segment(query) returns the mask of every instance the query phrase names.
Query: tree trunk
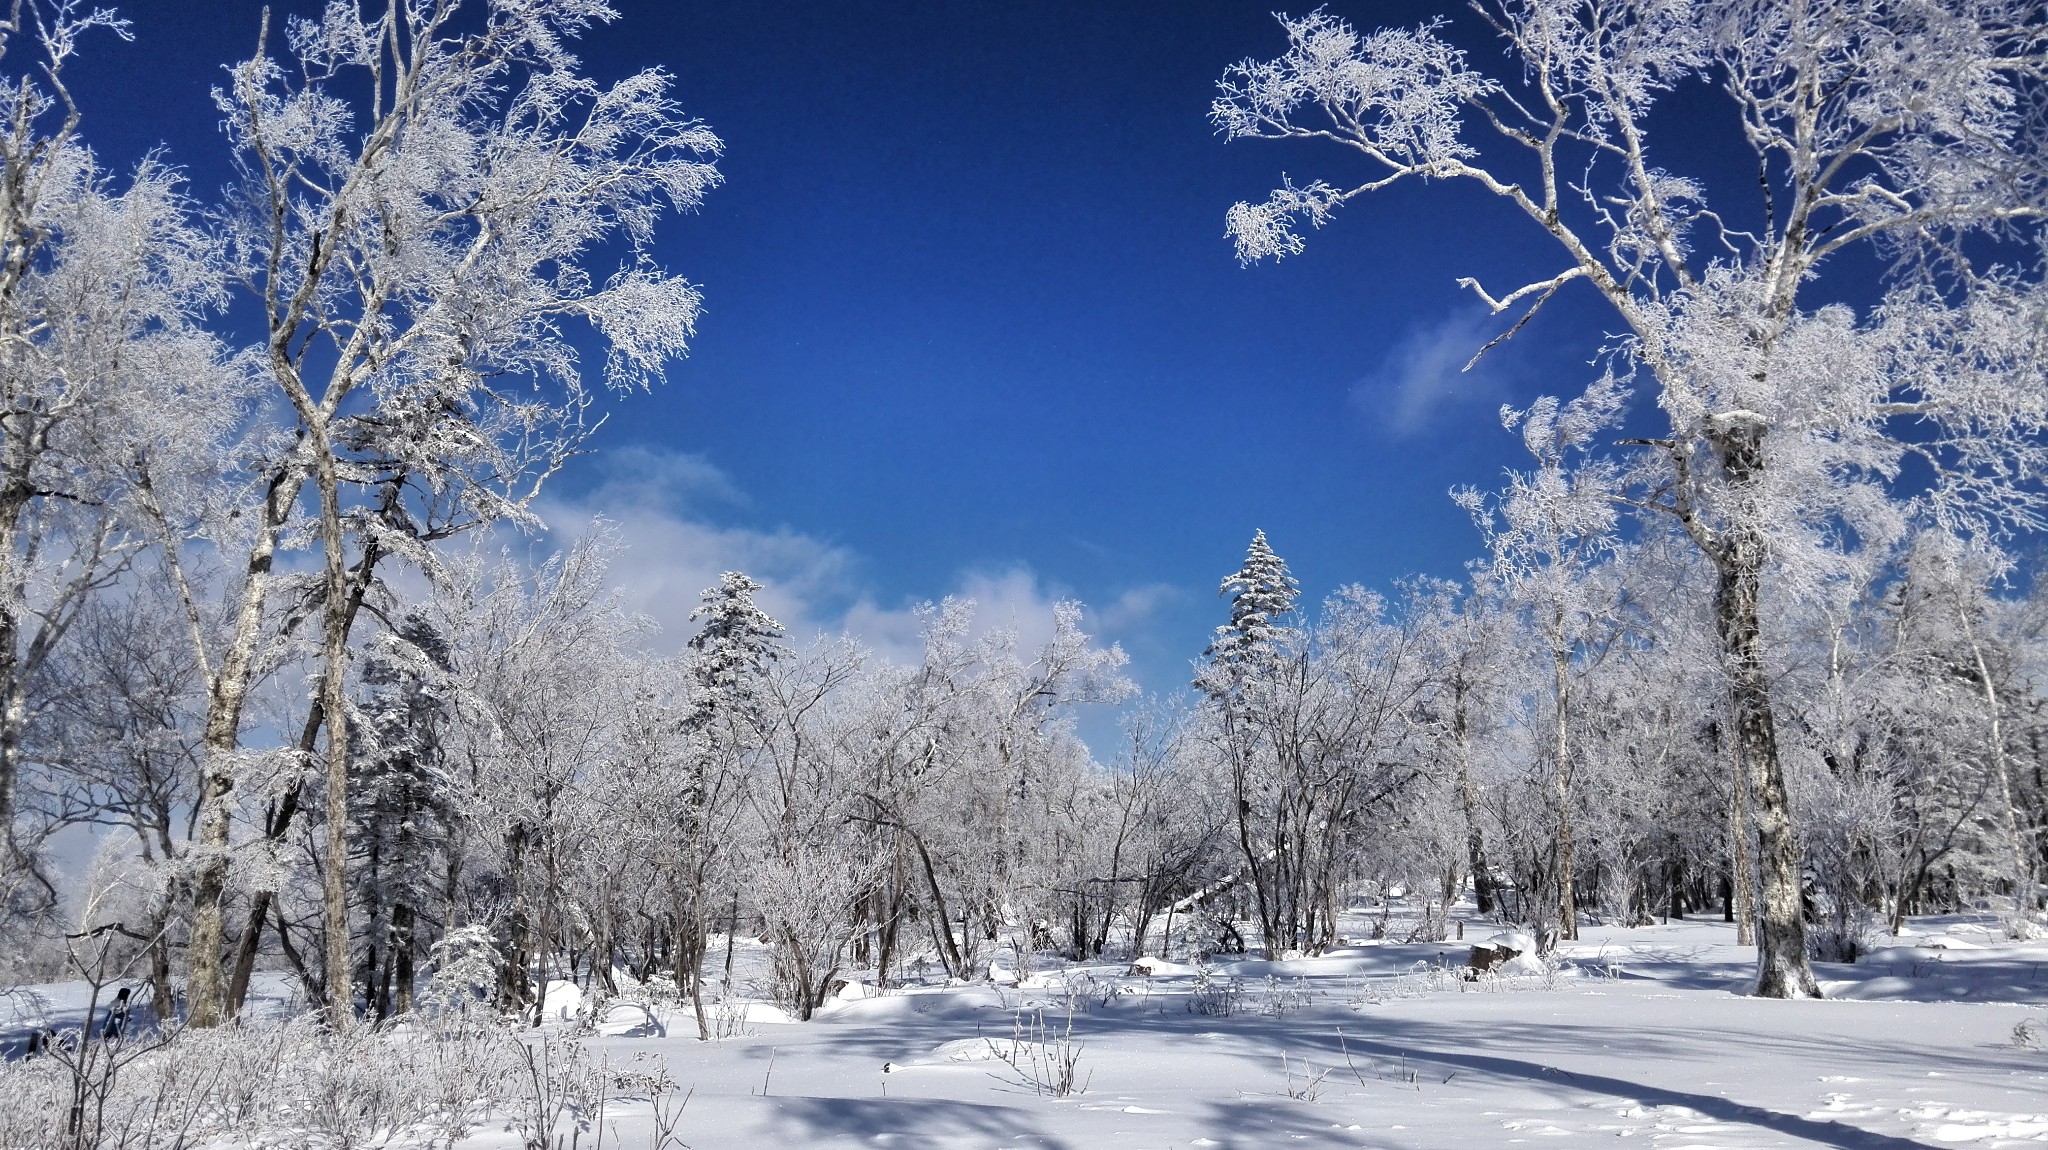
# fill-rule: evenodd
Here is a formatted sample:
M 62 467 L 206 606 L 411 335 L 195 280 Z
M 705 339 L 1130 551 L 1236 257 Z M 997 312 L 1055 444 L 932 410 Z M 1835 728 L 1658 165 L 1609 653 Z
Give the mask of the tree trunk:
M 206 1029 L 228 1020 L 226 987 L 222 968 L 223 922 L 240 722 L 249 692 L 278 539 L 303 482 L 303 476 L 282 469 L 273 476 L 266 495 L 263 524 L 247 556 L 242 592 L 227 645 L 209 688 L 208 713 L 202 741 L 203 761 L 198 817 L 197 867 L 193 882 L 193 918 L 188 947 L 189 1025 Z
M 1981 646 L 1970 621 L 1967 605 L 1958 611 L 1962 632 L 1970 648 L 1989 719 L 1990 760 L 2001 828 L 2005 838 L 2014 891 L 2015 919 L 2019 930 L 2030 932 L 2032 912 L 2035 908 L 2035 882 L 2033 870 L 2015 809 L 2010 769 L 2005 752 L 2001 702 Z
M 887 896 L 885 917 L 878 925 L 877 984 L 885 988 L 889 983 L 889 973 L 894 962 L 905 894 L 904 889 L 904 862 L 901 837 L 899 833 L 893 846 L 890 880 L 886 887 Z
M 325 1002 L 329 1025 L 338 1029 L 355 1020 L 349 953 L 350 948 L 347 866 L 349 747 L 350 726 L 346 706 L 347 642 L 352 620 L 343 522 L 340 507 L 339 477 L 325 425 L 315 424 L 313 440 L 317 451 L 315 470 L 320 506 L 320 525 L 324 556 L 325 594 L 322 641 L 324 658 L 322 699 L 327 737 L 325 773 L 326 847 L 322 877 L 322 895 L 329 977 Z
M 14 496 L 11 491 L 25 486 L 18 481 L 7 485 L 10 491 L 0 509 L 0 567 L 5 567 L 0 582 L 7 590 L 7 603 L 0 603 L 0 696 L 4 696 L 4 716 L 0 716 L 0 891 L 12 890 L 12 877 L 17 865 L 26 870 L 28 859 L 25 852 L 19 852 L 14 837 L 16 793 L 22 755 L 22 729 L 27 711 L 18 650 L 25 575 L 15 555 L 19 523 L 28 495 Z
M 1748 805 L 1749 780 L 1743 764 L 1739 740 L 1731 740 L 1731 794 L 1728 835 L 1730 858 L 1731 914 L 1737 928 L 1737 945 L 1756 945 L 1756 884 L 1750 847 L 1751 833 Z
M 1275 942 L 1277 911 L 1267 889 L 1271 878 L 1263 866 L 1264 858 L 1254 844 L 1252 825 L 1253 811 L 1247 785 L 1248 767 L 1240 761 L 1235 771 L 1234 793 L 1239 846 L 1248 872 L 1259 918 L 1267 957 L 1278 958 Z M 1280 821 L 1276 817 L 1273 854 L 1276 866 L 1284 865 L 1282 857 L 1284 850 Z
M 1496 908 L 1493 881 L 1486 860 L 1483 833 L 1478 816 L 1479 801 L 1477 789 L 1470 770 L 1469 733 L 1465 685 L 1461 682 L 1457 685 L 1454 706 L 1454 735 L 1457 751 L 1458 789 L 1467 829 L 1467 850 L 1477 910 L 1482 915 L 1491 915 Z
M 1801 898 L 1801 858 L 1778 746 L 1760 635 L 1759 602 L 1767 545 L 1759 520 L 1758 489 L 1763 469 L 1762 442 L 1766 430 L 1762 417 L 1746 411 L 1715 416 L 1713 443 L 1736 498 L 1730 526 L 1714 557 L 1718 568 L 1717 617 L 1736 726 L 1736 742 L 1748 772 L 1756 808 L 1761 896 L 1757 996 L 1776 998 L 1819 997 L 1819 991 L 1809 966 Z
M 237 1018 L 244 1004 L 260 945 L 265 918 L 275 893 L 259 890 L 252 895 L 252 904 L 236 946 L 237 954 L 227 989 L 225 1007 L 227 1019 Z M 352 628 L 383 552 L 374 540 L 366 544 L 365 551 L 354 572 L 347 603 L 347 623 Z M 302 788 L 296 785 L 286 791 L 266 822 L 265 839 L 273 845 L 284 838 L 302 802 Z M 324 726 L 324 689 L 310 707 L 297 745 L 302 758 L 310 761 Z M 410 983 L 401 991 L 409 1003 Z M 405 963 L 409 970 L 411 955 L 407 955 Z M 395 493 L 395 486 L 386 498 Z
M 168 1029 L 176 1018 L 175 992 L 172 983 L 168 926 L 178 893 L 177 884 L 172 883 L 155 909 L 150 924 L 149 958 L 153 1008 L 157 1025 L 161 1029 Z
M 702 875 L 697 875 L 696 888 L 686 900 L 679 890 L 672 895 L 672 911 L 676 940 L 674 970 L 677 988 L 688 993 L 701 1041 L 708 1041 L 713 1037 L 703 1005 L 702 983 L 703 979 L 702 968 L 706 942 L 707 927 L 702 906 Z
M 528 972 L 532 941 L 532 930 L 525 895 L 525 858 L 527 851 L 527 836 L 524 826 L 515 824 L 506 837 L 510 893 L 507 929 L 509 947 L 502 966 L 498 1002 L 500 1011 L 508 1014 L 517 1011 L 524 1017 L 531 997 Z
M 932 899 L 936 941 L 940 943 L 942 956 L 952 977 L 970 980 L 963 956 L 952 934 L 949 913 L 928 851 L 920 836 L 912 836 L 912 842 L 919 856 Z
M 1575 844 L 1571 802 L 1568 750 L 1569 651 L 1558 650 L 1553 652 L 1556 711 L 1553 736 L 1554 770 L 1554 785 L 1559 817 L 1558 852 L 1559 937 L 1564 940 L 1578 940 L 1575 903 Z
M 414 957 L 416 942 L 416 912 L 410 901 L 401 901 L 393 907 L 391 946 L 393 975 L 392 1002 L 395 1013 L 401 1016 L 408 1014 L 413 1010 L 413 996 L 415 976 Z

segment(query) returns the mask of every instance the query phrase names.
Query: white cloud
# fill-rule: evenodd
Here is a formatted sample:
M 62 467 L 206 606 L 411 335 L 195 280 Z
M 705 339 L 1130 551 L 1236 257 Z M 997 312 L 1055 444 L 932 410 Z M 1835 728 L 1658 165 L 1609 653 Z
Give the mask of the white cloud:
M 1428 427 L 1441 413 L 1494 407 L 1505 398 L 1515 370 L 1506 364 L 1508 347 L 1496 347 L 1467 372 L 1465 364 L 1510 322 L 1507 318 L 1462 311 L 1429 325 L 1413 327 L 1389 347 L 1379 368 L 1353 386 L 1352 401 L 1379 429 L 1396 436 L 1413 436 Z
M 547 495 L 535 507 L 557 542 L 582 533 L 600 516 L 612 524 L 625 551 L 613 561 L 611 576 L 631 609 L 648 616 L 662 628 L 654 646 L 665 651 L 677 647 L 692 630 L 687 617 L 723 571 L 743 570 L 765 585 L 758 600 L 795 636 L 837 630 L 844 603 L 851 598 L 855 558 L 848 550 L 785 527 L 770 530 L 716 525 L 702 514 L 708 505 L 744 506 L 746 501 L 724 473 L 700 457 L 633 448 L 605 455 L 601 464 L 605 479 L 587 494 L 573 499 Z
M 1184 588 L 1165 583 L 1151 583 L 1128 589 L 1111 602 L 1098 609 L 1091 609 L 1088 616 L 1091 623 L 1108 636 L 1115 637 L 1139 631 L 1151 625 L 1162 611 L 1186 602 L 1190 596 Z
M 595 458 L 602 478 L 585 501 L 598 506 L 653 505 L 670 507 L 716 505 L 746 506 L 750 501 L 722 470 L 701 455 L 663 451 L 643 446 L 627 446 L 607 451 Z
M 1000 568 L 967 571 L 942 593 L 928 597 L 933 601 L 949 596 L 975 602 L 973 632 L 980 635 L 999 628 L 1015 631 L 1019 650 L 1028 652 L 1044 645 L 1053 635 L 1052 609 L 1057 602 L 1074 597 L 1062 589 L 1046 585 L 1029 567 L 1019 564 Z M 921 654 L 920 624 L 915 602 L 894 608 L 883 607 L 868 597 L 855 602 L 840 619 L 840 627 L 886 658 L 899 663 L 914 662 Z M 1127 591 L 1102 612 L 1087 610 L 1082 625 L 1105 645 L 1145 624 L 1156 603 L 1165 601 L 1171 589 L 1161 585 Z
M 693 630 L 687 617 L 722 571 L 741 570 L 765 585 L 758 601 L 800 642 L 818 634 L 848 633 L 891 662 L 914 662 L 922 652 L 916 599 L 885 606 L 862 583 L 860 558 L 850 550 L 786 527 L 768 530 L 712 523 L 706 510 L 747 506 L 746 498 L 723 472 L 701 457 L 634 448 L 605 454 L 599 461 L 604 480 L 576 498 L 548 495 L 536 506 L 556 544 L 582 532 L 600 517 L 610 522 L 626 549 L 613 562 L 611 577 L 630 607 L 662 627 L 651 643 L 658 650 L 675 650 Z M 1031 650 L 1051 637 L 1053 604 L 1070 594 L 1046 583 L 1025 564 L 965 570 L 949 586 L 920 597 L 935 601 L 948 595 L 976 601 L 975 631 L 1006 627 L 1018 632 L 1020 648 Z M 1084 619 L 1105 642 L 1141 635 L 1159 611 L 1185 595 L 1167 584 L 1132 587 Z

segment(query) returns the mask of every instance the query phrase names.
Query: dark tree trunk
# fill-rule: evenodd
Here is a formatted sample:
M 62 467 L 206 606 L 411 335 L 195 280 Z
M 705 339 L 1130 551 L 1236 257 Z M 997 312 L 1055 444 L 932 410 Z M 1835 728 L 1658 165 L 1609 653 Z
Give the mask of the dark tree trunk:
M 1748 770 L 1758 841 L 1760 890 L 1757 996 L 1777 998 L 1819 997 L 1810 967 L 1801 904 L 1800 855 L 1777 741 L 1759 623 L 1760 593 L 1767 546 L 1760 524 L 1757 491 L 1763 467 L 1762 444 L 1765 428 L 1761 417 L 1743 411 L 1716 417 L 1713 442 L 1738 503 L 1730 527 L 1713 556 L 1719 571 L 1716 608 L 1740 755 Z

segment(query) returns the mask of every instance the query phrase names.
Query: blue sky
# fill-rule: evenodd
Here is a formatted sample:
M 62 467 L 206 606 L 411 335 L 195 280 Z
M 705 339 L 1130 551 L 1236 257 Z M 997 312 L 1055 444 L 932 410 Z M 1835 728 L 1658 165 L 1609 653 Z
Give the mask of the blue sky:
M 1471 375 L 1456 369 L 1497 328 L 1455 279 L 1510 286 L 1561 267 L 1533 230 L 1469 188 L 1413 185 L 1343 211 L 1300 258 L 1240 268 L 1222 231 L 1232 201 L 1261 198 L 1282 174 L 1340 182 L 1361 172 L 1339 151 L 1296 143 L 1223 142 L 1205 120 L 1215 81 L 1229 63 L 1285 47 L 1267 3 L 675 3 L 616 0 L 625 17 L 585 42 L 588 70 L 603 79 L 655 64 L 674 73 L 679 100 L 726 139 L 725 182 L 698 215 L 669 221 L 658 257 L 703 286 L 708 306 L 691 356 L 655 393 L 618 400 L 594 453 L 561 477 L 547 508 L 566 530 L 597 511 L 615 518 L 633 551 L 620 573 L 641 604 L 673 624 L 718 568 L 742 565 L 772 583 L 771 603 L 806 626 L 853 626 L 887 648 L 904 641 L 908 603 L 963 590 L 1027 614 L 1053 594 L 1081 597 L 1151 690 L 1172 690 L 1224 611 L 1214 589 L 1261 527 L 1314 596 L 1354 580 L 1382 587 L 1409 571 L 1454 576 L 1480 543 L 1446 489 L 1494 482 L 1519 449 L 1492 414 L 1499 404 L 1583 384 L 1605 320 L 1590 292 L 1570 291 Z M 206 89 L 253 46 L 261 3 L 130 0 L 134 44 L 98 37 L 72 78 L 86 110 L 86 138 L 121 164 L 161 145 L 203 192 L 225 180 L 224 147 Z M 1488 68 L 1502 62 L 1461 4 L 1331 4 L 1363 27 L 1449 16 Z M 272 0 L 277 12 L 310 12 L 312 2 Z

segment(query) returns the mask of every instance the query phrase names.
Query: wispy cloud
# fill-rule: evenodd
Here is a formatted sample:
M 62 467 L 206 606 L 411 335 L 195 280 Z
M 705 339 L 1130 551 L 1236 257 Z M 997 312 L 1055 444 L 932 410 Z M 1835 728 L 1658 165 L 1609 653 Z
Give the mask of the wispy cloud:
M 747 497 L 721 470 L 701 457 L 636 448 L 600 456 L 601 482 L 578 496 L 549 495 L 537 508 L 556 543 L 589 529 L 600 518 L 611 523 L 625 550 L 613 563 L 611 577 L 630 608 L 648 617 L 662 628 L 651 644 L 658 650 L 674 650 L 694 630 L 687 617 L 722 571 L 743 570 L 765 586 L 758 599 L 797 639 L 845 632 L 890 661 L 914 661 L 922 650 L 916 604 L 949 596 L 976 601 L 976 631 L 1005 628 L 1017 631 L 1020 646 L 1028 650 L 1051 638 L 1053 604 L 1072 595 L 1021 563 L 964 570 L 946 586 L 894 604 L 879 600 L 865 583 L 862 558 L 848 548 L 787 527 L 768 529 L 713 523 L 709 513 L 747 507 Z M 1085 625 L 1104 641 L 1142 639 L 1162 611 L 1183 600 L 1185 592 L 1163 583 L 1132 587 L 1085 615 Z
M 557 542 L 587 531 L 600 517 L 612 524 L 625 550 L 612 563 L 611 576 L 630 608 L 652 619 L 662 629 L 653 642 L 658 649 L 674 649 L 693 631 L 687 617 L 723 571 L 743 570 L 764 584 L 760 603 L 795 635 L 837 630 L 846 603 L 854 597 L 857 559 L 848 549 L 786 527 L 763 529 L 712 523 L 709 510 L 747 505 L 745 497 L 721 470 L 699 457 L 636 448 L 600 457 L 602 480 L 584 495 L 545 497 L 536 508 Z
M 595 457 L 600 480 L 584 501 L 600 505 L 656 505 L 695 509 L 716 506 L 745 507 L 750 501 L 725 472 L 701 455 L 661 450 L 644 446 L 627 446 L 606 451 Z
M 960 576 L 952 586 L 927 597 L 932 600 L 949 597 L 975 602 L 974 632 L 980 634 L 999 629 L 1015 631 L 1020 649 L 1029 650 L 1045 644 L 1052 636 L 1052 607 L 1065 596 L 1043 584 L 1031 568 L 1018 564 L 1001 568 L 970 571 Z M 865 597 L 848 609 L 842 620 L 842 629 L 894 662 L 916 661 L 921 652 L 917 601 L 890 608 Z
M 1516 374 L 1506 347 L 1495 348 L 1468 371 L 1463 369 L 1477 351 L 1503 330 L 1508 318 L 1464 310 L 1431 323 L 1414 327 L 1389 346 L 1379 368 L 1354 384 L 1350 399 L 1376 428 L 1396 437 L 1415 436 L 1443 419 L 1474 417 L 1505 399 Z

